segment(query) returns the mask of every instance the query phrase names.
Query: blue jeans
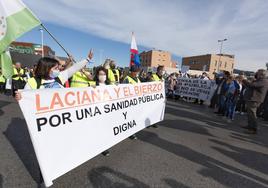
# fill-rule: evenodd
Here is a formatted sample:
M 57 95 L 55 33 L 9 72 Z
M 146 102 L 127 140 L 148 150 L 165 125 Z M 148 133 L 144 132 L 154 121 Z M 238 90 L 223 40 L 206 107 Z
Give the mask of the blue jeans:
M 226 105 L 225 110 L 226 108 L 225 112 L 225 116 L 231 119 L 234 119 L 235 111 L 237 102 L 237 98 L 234 96 L 228 96 L 226 100 Z
M 236 102 L 232 101 L 228 101 L 227 103 L 228 107 L 226 109 L 225 116 L 231 119 L 234 119 L 236 104 Z

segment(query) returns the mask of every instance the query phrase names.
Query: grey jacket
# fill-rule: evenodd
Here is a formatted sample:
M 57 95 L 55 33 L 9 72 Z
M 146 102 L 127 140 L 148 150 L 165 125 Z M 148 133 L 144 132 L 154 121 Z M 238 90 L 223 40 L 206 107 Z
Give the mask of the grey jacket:
M 245 96 L 244 94 L 244 99 L 247 101 L 251 101 L 260 103 L 264 103 L 263 102 L 268 91 L 268 79 L 261 79 L 251 82 L 251 83 L 246 80 L 243 80 L 243 83 L 246 87 Z

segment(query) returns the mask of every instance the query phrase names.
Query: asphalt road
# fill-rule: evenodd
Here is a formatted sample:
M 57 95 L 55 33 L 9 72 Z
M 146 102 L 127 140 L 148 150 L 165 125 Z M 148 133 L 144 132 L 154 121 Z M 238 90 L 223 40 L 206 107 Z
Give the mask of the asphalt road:
M 258 135 L 245 135 L 239 126 L 246 124 L 246 117 L 239 115 L 232 124 L 213 114 L 212 110 L 205 106 L 196 105 L 180 101 L 168 101 L 166 109 L 165 120 L 159 124 L 159 128 L 150 128 L 137 133 L 138 140 L 131 140 L 127 139 L 112 148 L 110 157 L 98 156 L 73 170 L 54 181 L 53 188 L 92 188 L 109 188 L 141 188 L 158 187 L 165 188 L 214 187 L 259 188 L 268 187 L 268 122 L 261 122 L 260 130 Z M 40 177 L 36 159 L 27 130 L 26 125 L 18 105 L 11 97 L 0 95 L 0 188 L 27 188 L 44 187 L 37 183 Z

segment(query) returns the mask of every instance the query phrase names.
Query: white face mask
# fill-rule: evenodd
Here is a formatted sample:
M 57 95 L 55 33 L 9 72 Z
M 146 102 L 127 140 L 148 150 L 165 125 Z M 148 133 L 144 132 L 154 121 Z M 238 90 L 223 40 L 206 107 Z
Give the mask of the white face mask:
M 99 77 L 98 75 L 99 82 L 104 83 L 106 80 L 106 75 L 100 75 Z
M 165 73 L 165 71 L 163 69 L 161 72 L 160 70 L 160 74 L 162 77 Z

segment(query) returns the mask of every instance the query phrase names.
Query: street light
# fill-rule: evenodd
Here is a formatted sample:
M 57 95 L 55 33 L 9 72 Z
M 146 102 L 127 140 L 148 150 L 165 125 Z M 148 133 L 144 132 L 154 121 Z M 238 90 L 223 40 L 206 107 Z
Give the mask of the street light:
M 227 41 L 226 37 L 225 39 L 218 40 L 218 43 L 220 43 L 220 51 L 219 58 L 218 67 L 217 68 L 219 74 L 220 65 L 220 62 L 222 54 L 222 52 L 223 42 Z
M 42 53 L 42 57 L 44 57 L 44 40 L 43 29 L 42 26 L 39 30 L 41 33 L 41 39 Z

